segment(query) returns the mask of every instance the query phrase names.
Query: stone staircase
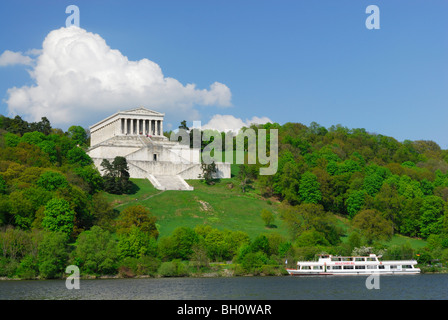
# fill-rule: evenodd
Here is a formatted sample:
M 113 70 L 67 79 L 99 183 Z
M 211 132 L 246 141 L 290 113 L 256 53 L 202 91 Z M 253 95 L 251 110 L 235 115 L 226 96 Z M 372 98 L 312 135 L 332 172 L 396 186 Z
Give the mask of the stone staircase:
M 151 175 L 151 174 L 147 177 L 154 186 L 156 188 L 160 190 L 193 190 L 194 188 L 187 184 L 183 178 L 178 175 Z

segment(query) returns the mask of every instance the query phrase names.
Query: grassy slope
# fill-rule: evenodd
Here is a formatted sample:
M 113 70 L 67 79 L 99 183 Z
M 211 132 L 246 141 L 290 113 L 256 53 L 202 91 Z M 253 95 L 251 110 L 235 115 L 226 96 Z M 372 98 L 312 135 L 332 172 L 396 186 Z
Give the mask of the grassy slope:
M 278 215 L 276 204 L 269 204 L 263 199 L 253 193 L 242 193 L 236 182 L 232 179 L 224 179 L 211 187 L 198 180 L 189 180 L 188 183 L 194 187 L 194 191 L 166 191 L 162 192 L 154 188 L 148 180 L 140 179 L 131 179 L 137 186 L 134 194 L 120 196 L 107 194 L 108 199 L 113 202 L 115 208 L 120 211 L 131 205 L 140 204 L 148 207 L 158 220 L 160 236 L 170 235 L 175 228 L 181 226 L 194 227 L 198 225 L 208 225 L 220 229 L 240 230 L 248 233 L 251 238 L 263 233 L 276 232 L 287 237 L 287 231 Z M 278 228 L 266 228 L 261 218 L 261 209 L 269 209 L 276 217 L 275 224 Z M 232 189 L 228 186 L 232 181 L 235 185 Z
M 193 228 L 198 225 L 208 225 L 220 229 L 240 230 L 246 232 L 253 238 L 260 234 L 273 232 L 278 233 L 288 238 L 288 232 L 286 226 L 279 217 L 278 206 L 275 202 L 268 204 L 268 202 L 253 191 L 242 193 L 238 182 L 233 179 L 223 179 L 214 185 L 208 186 L 197 180 L 189 180 L 188 183 L 194 187 L 194 191 L 160 191 L 154 188 L 148 180 L 142 179 L 132 179 L 136 186 L 132 195 L 116 195 L 106 194 L 107 198 L 113 203 L 115 208 L 120 211 L 131 205 L 141 204 L 149 208 L 152 213 L 157 216 L 160 236 L 169 236 L 176 227 L 185 226 Z M 395 235 L 386 245 L 398 245 L 408 242 L 416 249 L 426 245 L 425 241 L 406 237 L 399 235 Z M 276 228 L 266 228 L 261 218 L 261 209 L 267 209 L 274 213 Z M 349 220 L 344 217 L 338 217 L 338 224 L 345 232 L 349 234 Z M 237 167 L 232 165 L 232 174 L 236 174 Z M 229 183 L 233 183 L 234 187 L 229 189 Z M 343 237 L 341 241 L 346 241 L 348 237 Z

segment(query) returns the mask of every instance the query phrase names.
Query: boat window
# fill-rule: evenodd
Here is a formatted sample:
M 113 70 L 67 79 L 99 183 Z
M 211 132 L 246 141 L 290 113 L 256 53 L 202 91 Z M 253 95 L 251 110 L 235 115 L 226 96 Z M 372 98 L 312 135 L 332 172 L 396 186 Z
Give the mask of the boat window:
M 402 265 L 402 268 L 407 268 L 411 269 L 413 267 L 410 265 Z
M 369 257 L 368 256 L 367 261 L 377 261 L 376 257 Z
M 377 269 L 377 266 L 375 265 L 369 265 L 368 264 L 367 269 Z
M 322 270 L 322 266 L 313 266 L 313 270 Z
M 350 257 L 344 257 L 342 261 L 352 261 L 352 258 Z
M 347 265 L 342 267 L 344 268 L 342 269 L 354 269 L 354 266 L 352 265 Z
M 385 266 L 384 265 L 380 265 L 379 264 L 378 269 L 385 269 Z
M 390 269 L 396 269 L 399 267 L 396 265 L 390 265 Z
M 365 261 L 365 258 L 363 257 L 357 257 L 356 256 L 355 261 Z
M 333 266 L 332 269 L 334 270 L 338 270 L 342 269 L 341 266 Z
M 332 261 L 341 261 L 341 258 L 336 257 L 332 257 L 331 260 Z
M 309 266 L 301 266 L 301 269 L 304 270 L 309 270 L 312 268 Z
M 355 269 L 365 269 L 365 266 L 355 266 Z

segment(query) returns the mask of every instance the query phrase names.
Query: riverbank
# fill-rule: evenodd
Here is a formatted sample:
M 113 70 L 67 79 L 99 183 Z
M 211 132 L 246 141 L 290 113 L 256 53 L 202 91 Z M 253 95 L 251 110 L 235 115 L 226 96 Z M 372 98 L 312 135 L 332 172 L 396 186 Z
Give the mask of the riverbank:
M 123 271 L 122 269 L 119 273 L 112 275 L 84 274 L 83 275 L 81 270 L 80 279 L 83 280 L 106 279 L 135 279 L 158 278 L 172 278 L 176 277 L 187 278 L 219 278 L 242 277 L 253 277 L 258 276 L 265 277 L 280 277 L 289 275 L 284 267 L 276 266 L 264 266 L 258 270 L 252 270 L 252 272 L 245 272 L 239 265 L 227 264 L 216 264 L 208 268 L 203 268 L 203 271 L 193 270 L 185 270 L 180 273 L 162 273 L 140 274 L 136 274 L 129 270 Z M 432 266 L 419 266 L 423 274 L 448 274 L 448 267 Z M 0 281 L 40 280 L 47 280 L 40 277 L 25 278 L 13 277 L 0 277 Z M 54 279 L 59 280 L 65 280 L 69 276 L 68 274 Z
M 137 279 L 154 278 L 170 278 L 174 277 L 197 278 L 214 278 L 237 277 L 270 276 L 287 276 L 288 274 L 284 266 L 266 265 L 259 268 L 248 271 L 244 270 L 240 265 L 236 264 L 217 263 L 213 264 L 209 267 L 199 269 L 180 262 L 165 262 L 154 272 L 143 273 L 129 268 L 121 268 L 117 274 L 110 275 L 90 274 L 84 274 L 80 269 L 80 279 L 88 280 L 97 279 L 126 279 L 133 278 Z M 15 277 L 0 277 L 0 281 L 35 280 L 47 280 L 39 276 L 23 278 Z M 71 274 L 64 274 L 54 279 L 66 279 Z

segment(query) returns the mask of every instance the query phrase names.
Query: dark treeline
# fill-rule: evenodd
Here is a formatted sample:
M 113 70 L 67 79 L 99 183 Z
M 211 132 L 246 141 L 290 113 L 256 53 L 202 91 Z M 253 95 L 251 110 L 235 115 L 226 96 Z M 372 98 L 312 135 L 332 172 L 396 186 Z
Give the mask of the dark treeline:
M 22 135 L 28 132 L 33 132 L 35 131 L 40 132 L 46 135 L 50 134 L 52 129 L 50 122 L 46 117 L 42 117 L 40 122 L 32 122 L 30 123 L 24 120 L 18 115 L 13 118 L 11 118 L 0 115 L 0 129 L 3 129 L 11 133 Z

